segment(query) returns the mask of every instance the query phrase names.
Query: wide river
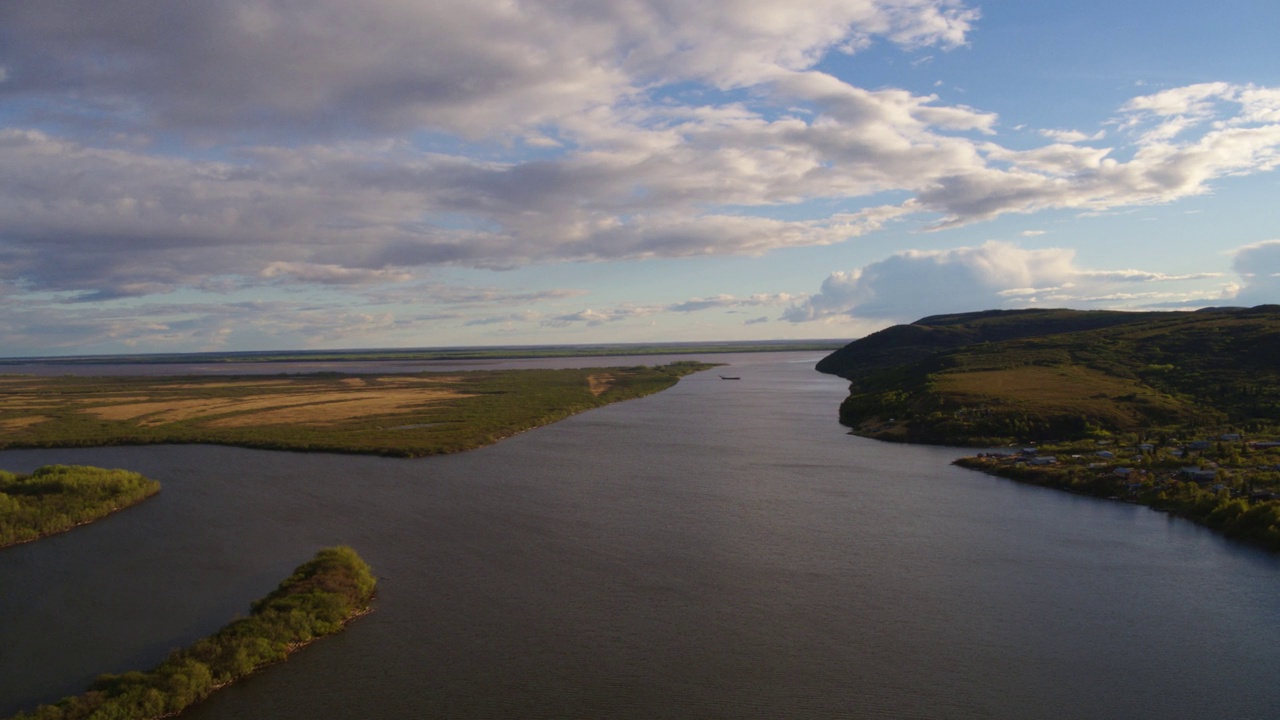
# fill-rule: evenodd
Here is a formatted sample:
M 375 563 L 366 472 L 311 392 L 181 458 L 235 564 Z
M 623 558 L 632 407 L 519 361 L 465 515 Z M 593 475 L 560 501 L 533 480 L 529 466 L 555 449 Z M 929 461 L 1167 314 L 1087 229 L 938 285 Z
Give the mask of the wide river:
M 0 468 L 23 472 L 51 462 L 134 468 L 164 483 L 160 496 L 98 523 L 0 553 L 0 715 L 84 689 L 96 674 L 151 667 L 168 652 L 223 625 L 323 545 L 351 544 L 381 578 L 375 613 L 192 709 L 188 718 L 932 718 L 1280 718 L 1280 559 L 1147 509 L 1020 485 L 949 465 L 961 450 L 884 444 L 847 435 L 835 418 L 846 383 L 811 370 L 819 354 L 732 355 L 733 382 L 703 372 L 660 394 L 595 410 L 475 452 L 415 460 L 272 452 L 198 446 L 0 452 Z

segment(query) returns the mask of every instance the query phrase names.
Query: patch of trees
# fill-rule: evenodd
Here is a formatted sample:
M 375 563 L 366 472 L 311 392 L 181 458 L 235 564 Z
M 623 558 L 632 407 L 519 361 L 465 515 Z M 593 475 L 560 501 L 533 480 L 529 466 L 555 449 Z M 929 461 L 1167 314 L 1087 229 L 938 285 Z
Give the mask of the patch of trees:
M 0 547 L 26 542 L 87 523 L 142 501 L 160 491 L 160 484 L 135 472 L 83 466 L 50 465 L 39 468 L 27 476 L 0 470 Z
M 1074 465 L 1039 466 L 1006 464 L 986 458 L 969 457 L 956 460 L 955 464 L 1026 483 L 1100 497 L 1113 498 L 1122 496 L 1133 502 L 1191 520 L 1237 540 L 1259 546 L 1274 552 L 1280 552 L 1280 500 L 1255 500 L 1235 495 L 1228 490 L 1203 487 L 1192 481 L 1174 482 L 1157 485 L 1147 481 L 1131 492 L 1127 481 L 1105 472 L 1096 472 Z
M 313 640 L 339 631 L 349 620 L 367 612 L 377 583 L 368 565 L 349 547 L 334 547 L 321 550 L 313 559 L 301 565 L 268 596 L 253 603 L 250 616 L 235 620 L 211 636 L 175 653 L 151 671 L 101 675 L 87 692 L 12 718 L 18 720 L 145 720 L 173 715 L 206 698 L 215 690 L 244 677 L 263 666 L 279 661 Z

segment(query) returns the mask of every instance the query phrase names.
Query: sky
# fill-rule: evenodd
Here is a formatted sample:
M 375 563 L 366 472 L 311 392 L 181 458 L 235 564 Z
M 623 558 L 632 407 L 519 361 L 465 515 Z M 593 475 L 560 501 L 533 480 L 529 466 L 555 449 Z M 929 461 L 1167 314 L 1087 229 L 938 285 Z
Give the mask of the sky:
M 826 338 L 850 339 L 931 314 L 1022 307 L 1147 310 L 1280 303 L 1280 62 L 1274 45 L 1280 5 L 1272 0 L 787 0 L 184 0 L 4 0 L 0 13 L 0 356 Z

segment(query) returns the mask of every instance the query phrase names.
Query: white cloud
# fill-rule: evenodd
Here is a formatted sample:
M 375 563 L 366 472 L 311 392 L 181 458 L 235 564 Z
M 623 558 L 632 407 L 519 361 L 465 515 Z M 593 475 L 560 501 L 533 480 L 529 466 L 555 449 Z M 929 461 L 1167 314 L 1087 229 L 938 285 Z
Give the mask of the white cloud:
M 1240 247 L 1234 251 L 1233 268 L 1243 280 L 1243 284 L 1236 299 L 1240 305 L 1280 304 L 1280 240 L 1270 240 Z
M 1059 143 L 1076 143 L 1100 140 L 1106 138 L 1106 131 L 1102 130 L 1089 134 L 1076 130 L 1066 130 L 1044 129 L 1039 132 L 1042 136 Z
M 786 309 L 782 319 L 803 322 L 841 316 L 900 321 L 910 321 L 933 314 L 1049 304 L 1056 306 L 1126 306 L 1183 300 L 1232 297 L 1234 289 L 1225 288 L 1115 293 L 1107 289 L 1137 283 L 1177 283 L 1218 278 L 1218 273 L 1172 275 L 1134 270 L 1090 270 L 1077 267 L 1073 250 L 1058 248 L 1028 250 L 1003 242 L 991 241 L 981 246 L 939 251 L 908 250 L 849 272 L 834 272 L 823 282 L 819 293 Z
M 258 274 L 265 278 L 280 278 L 285 277 L 306 282 L 340 285 L 361 285 L 404 282 L 414 278 L 411 273 L 388 268 L 376 269 L 348 268 L 339 265 L 276 261 L 269 264 Z

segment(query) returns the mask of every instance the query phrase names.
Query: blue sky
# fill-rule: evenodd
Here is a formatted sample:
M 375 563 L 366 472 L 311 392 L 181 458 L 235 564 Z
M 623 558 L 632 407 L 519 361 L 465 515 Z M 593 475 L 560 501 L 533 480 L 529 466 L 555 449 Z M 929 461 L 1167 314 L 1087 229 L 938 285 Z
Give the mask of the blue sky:
M 1157 309 L 1280 303 L 1280 64 L 1273 49 L 1280 4 L 1259 1 L 969 2 L 958 0 L 709 0 L 697 4 L 649 0 L 287 2 L 283 0 L 8 0 L 0 15 L 0 355 L 853 337 L 927 314 L 1014 307 Z

